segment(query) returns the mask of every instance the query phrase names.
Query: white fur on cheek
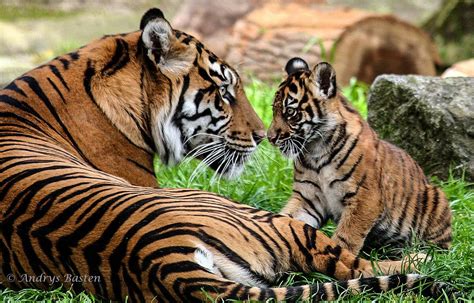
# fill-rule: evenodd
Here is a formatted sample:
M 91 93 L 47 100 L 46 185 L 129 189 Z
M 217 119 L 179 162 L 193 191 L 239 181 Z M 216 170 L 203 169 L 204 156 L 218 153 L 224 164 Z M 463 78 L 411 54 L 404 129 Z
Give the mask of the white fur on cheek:
M 162 162 L 168 165 L 173 165 L 178 163 L 182 160 L 184 151 L 183 143 L 181 139 L 181 131 L 173 124 L 172 119 L 175 111 L 175 107 L 171 110 L 162 110 L 156 113 L 152 119 L 152 134 L 158 154 Z

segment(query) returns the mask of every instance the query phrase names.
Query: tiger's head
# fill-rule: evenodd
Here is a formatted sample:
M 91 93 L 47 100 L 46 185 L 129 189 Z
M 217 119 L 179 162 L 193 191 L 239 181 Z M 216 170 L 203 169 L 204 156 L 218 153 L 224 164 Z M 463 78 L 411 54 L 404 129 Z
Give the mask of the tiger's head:
M 342 121 L 342 117 L 338 114 L 341 98 L 337 92 L 336 78 L 335 71 L 329 63 L 322 62 L 310 69 L 307 63 L 302 58 L 292 58 L 285 67 L 288 76 L 279 86 L 274 99 L 273 108 L 273 120 L 267 133 L 270 143 L 278 147 L 285 157 L 295 159 L 303 152 L 313 150 L 317 146 L 322 147 L 327 133 L 334 129 Z
M 243 170 L 243 165 L 265 136 L 263 123 L 252 108 L 244 92 L 242 82 L 235 70 L 219 58 L 193 37 L 172 28 L 159 9 L 151 9 L 142 18 L 140 27 L 141 31 L 140 49 L 146 65 L 145 76 L 152 85 L 152 96 L 150 106 L 151 132 L 156 150 L 163 163 L 171 165 L 180 162 L 185 156 L 192 156 L 199 159 L 222 175 L 230 177 L 236 176 Z M 163 91 L 167 91 L 167 99 L 163 100 Z

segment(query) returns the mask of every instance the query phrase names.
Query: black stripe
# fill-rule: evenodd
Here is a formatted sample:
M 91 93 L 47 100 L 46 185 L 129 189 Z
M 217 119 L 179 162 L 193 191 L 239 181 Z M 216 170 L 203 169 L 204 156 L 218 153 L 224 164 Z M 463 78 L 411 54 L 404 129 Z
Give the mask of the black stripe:
M 433 198 L 431 202 L 433 206 L 429 214 L 429 216 L 427 220 L 427 228 L 432 226 L 435 222 L 432 221 L 436 218 L 434 218 L 436 215 L 436 213 L 440 204 L 440 197 L 439 193 L 440 189 L 438 188 L 433 188 L 434 192 L 434 194 Z
M 382 291 L 380 287 L 380 285 L 379 278 L 375 277 L 370 277 L 372 278 L 361 278 L 359 283 L 361 290 L 370 290 L 373 292 L 374 292 L 378 293 Z
M 325 270 L 324 274 L 330 276 L 330 277 L 334 277 L 334 275 L 336 268 L 337 259 L 333 257 L 329 257 L 327 260 L 326 266 L 326 270 Z
M 39 119 L 43 120 L 38 112 L 27 103 L 22 101 L 20 101 L 7 95 L 0 95 L 0 102 L 7 104 L 15 108 L 32 115 Z
M 325 214 L 320 213 L 317 209 L 315 205 L 316 202 L 320 202 L 316 195 L 317 201 L 314 202 L 314 203 L 303 195 L 302 193 L 297 190 L 293 190 L 293 193 L 295 193 L 299 195 L 304 201 L 307 206 L 311 208 L 312 212 L 318 217 L 316 217 L 307 212 L 309 215 L 318 220 L 316 220 L 321 227 L 322 223 L 326 221 L 326 217 Z
M 336 237 L 348 247 L 350 247 L 351 246 L 347 239 L 344 238 L 344 237 L 339 234 L 337 234 Z
M 236 283 L 235 287 L 233 287 L 231 291 L 228 293 L 227 297 L 230 299 L 235 299 L 238 297 L 238 293 L 240 292 L 244 285 Z M 259 301 L 261 301 L 265 299 L 264 292 L 261 292 L 259 297 Z
M 68 54 L 73 62 L 74 61 L 75 61 L 79 59 L 79 55 L 77 51 L 76 52 L 72 52 Z
M 95 74 L 96 73 L 95 69 L 91 60 L 89 59 L 87 63 L 87 67 L 84 73 L 84 77 L 83 82 L 84 88 L 86 92 L 90 98 L 95 104 L 95 99 L 92 92 L 91 86 L 92 78 Z
M 360 132 L 355 139 L 352 142 L 350 146 L 347 150 L 345 154 L 336 165 L 336 169 L 338 169 L 343 165 L 350 155 L 353 150 L 356 146 L 359 140 L 360 134 Z
M 360 258 L 358 257 L 356 257 L 352 265 L 353 270 L 354 269 L 358 269 L 360 261 Z
M 150 127 L 150 123 L 145 123 L 145 125 L 143 128 L 140 123 L 140 131 L 145 143 L 152 151 L 156 152 L 156 147 L 151 135 Z M 147 108 L 147 104 L 148 100 L 145 102 L 145 90 L 144 85 L 145 69 L 141 66 L 140 77 L 140 101 L 143 107 L 143 108 Z M 170 80 L 167 77 L 169 84 L 169 91 L 168 91 L 170 102 L 170 108 L 172 108 L 171 100 L 173 95 L 173 87 Z M 142 111 L 141 121 L 150 121 L 149 115 L 149 111 L 145 110 Z
M 313 257 L 312 255 L 305 245 L 300 241 L 299 237 L 296 233 L 293 227 L 293 226 L 290 225 L 290 229 L 295 242 L 297 245 L 300 253 L 304 256 L 305 260 L 304 264 L 311 267 L 312 269 L 314 266 Z
M 426 203 L 427 197 L 427 193 L 426 189 L 427 188 L 422 185 L 421 184 L 421 189 L 418 189 L 424 192 L 422 193 L 419 191 L 416 198 L 416 202 L 414 214 L 412 219 L 411 226 L 415 231 L 416 232 L 418 232 L 419 227 L 418 226 L 419 219 L 421 215 L 420 211 L 423 203 Z
M 69 60 L 68 60 L 65 58 L 59 58 L 59 60 L 62 64 L 64 69 L 67 70 L 68 70 L 69 66 Z
M 319 120 L 320 119 L 323 117 L 323 114 L 319 104 L 319 100 L 317 98 L 313 98 L 313 104 L 315 105 L 317 112 Z
M 27 96 L 22 89 L 21 89 L 16 85 L 15 80 L 5 87 L 4 89 L 13 91 L 25 97 L 27 97 Z
M 429 217 L 429 213 L 427 212 L 428 204 L 431 204 L 433 198 L 429 199 L 428 194 L 430 187 L 426 186 L 425 187 L 424 200 L 422 205 L 422 209 L 418 223 L 419 226 L 417 231 L 421 238 L 422 237 L 423 237 L 425 229 L 428 224 L 428 219 L 424 224 L 424 219 L 428 217 Z M 435 192 L 435 188 L 433 188 L 434 190 Z
M 310 288 L 311 298 L 313 302 L 317 302 L 321 300 L 323 300 L 327 298 L 327 294 L 323 283 L 317 283 L 310 286 Z
M 341 102 L 346 110 L 352 113 L 357 113 L 358 115 L 358 112 L 348 103 L 347 99 L 343 97 L 343 98 L 339 99 L 341 100 Z
M 313 186 L 319 190 L 320 192 L 321 190 L 320 185 L 315 182 L 310 180 L 304 179 L 297 179 L 296 175 L 293 181 L 301 183 L 309 184 Z
M 198 64 L 198 72 L 201 77 L 206 81 L 211 83 L 211 84 L 215 85 L 215 83 L 212 79 L 208 74 L 206 70 L 200 66 Z
M 342 178 L 337 179 L 333 180 L 329 183 L 329 187 L 331 187 L 337 182 L 344 182 L 348 180 L 352 175 L 357 167 L 360 163 L 363 157 L 363 154 L 361 154 L 357 160 L 348 172 L 342 176 Z
M 188 261 L 179 261 L 181 262 L 169 263 L 168 263 L 162 266 L 160 270 L 160 279 L 162 280 L 166 279 L 168 275 L 178 273 L 194 271 L 201 271 L 208 272 L 203 267 L 198 264 L 194 262 Z
M 50 84 L 53 88 L 58 94 L 63 102 L 63 103 L 67 103 L 66 102 L 62 93 L 61 92 L 52 80 L 48 77 L 47 78 L 47 79 Z
M 56 67 L 55 65 L 49 64 L 48 66 L 49 68 L 53 73 L 61 82 L 65 88 L 69 91 L 70 90 L 67 84 L 59 71 Z
M 102 73 L 107 76 L 111 76 L 124 67 L 130 60 L 128 43 L 122 39 L 115 39 L 116 45 L 115 51 L 113 56 L 110 61 L 106 64 L 102 70 Z
M 128 161 L 132 163 L 139 168 L 144 171 L 150 174 L 154 177 L 155 177 L 155 174 L 153 170 L 143 165 L 132 159 L 128 158 L 127 157 L 127 161 Z
M 288 287 L 286 291 L 285 297 L 285 301 L 288 302 L 298 302 L 295 300 L 301 299 L 304 289 L 302 286 L 294 286 L 292 287 Z M 269 297 L 265 298 L 268 299 L 268 298 Z
M 444 219 L 440 219 L 440 222 L 437 222 L 437 229 L 433 230 L 434 229 L 431 230 L 429 235 L 426 236 L 426 240 L 430 241 L 431 240 L 435 240 L 446 232 L 446 229 L 450 228 L 451 224 L 450 220 L 446 219 L 447 213 L 449 210 L 448 206 L 443 213 L 444 215 L 439 216 Z
M 148 279 L 147 283 L 149 288 L 152 292 L 157 298 L 159 302 L 172 302 L 173 295 L 169 291 L 167 287 L 166 288 L 162 282 L 158 280 L 159 274 L 159 268 L 161 267 L 161 263 L 153 265 L 149 272 Z M 115 282 L 112 279 L 112 284 L 114 288 L 121 289 L 120 285 L 122 284 L 120 279 Z M 158 294 L 153 286 L 153 284 L 157 286 L 161 294 L 159 297 Z M 120 292 L 120 295 L 116 296 L 118 298 L 123 298 Z
M 366 178 L 366 174 L 364 174 L 357 184 L 357 186 L 354 192 L 346 192 L 344 196 L 342 198 L 340 203 L 345 206 L 348 199 L 349 199 L 355 196 L 358 192 L 360 188 L 365 182 Z
M 338 136 L 335 139 L 331 144 L 329 148 L 331 151 L 330 155 L 327 157 L 325 161 L 316 168 L 316 172 L 318 172 L 319 173 L 321 169 L 331 163 L 332 161 L 336 156 L 344 147 L 347 141 L 348 137 L 346 134 L 346 123 L 342 123 L 338 128 L 340 129 Z
M 405 275 L 390 275 L 388 278 L 388 289 L 394 289 L 402 285 L 405 285 L 407 281 L 407 276 Z
M 123 281 L 126 286 L 128 290 L 128 294 L 127 295 L 132 298 L 134 298 L 130 301 L 137 302 L 144 302 L 146 301 L 142 291 L 139 285 L 137 285 L 130 275 L 126 267 L 122 265 L 122 271 Z M 118 269 L 112 269 L 114 271 Z M 105 284 L 105 281 L 101 282 Z
M 404 154 L 401 154 L 399 158 L 401 162 L 400 166 L 402 169 L 402 175 L 401 173 L 402 179 L 402 193 L 399 202 L 400 205 L 398 207 L 402 206 L 403 208 L 402 213 L 401 211 L 400 216 L 398 219 L 395 226 L 397 231 L 400 232 L 403 230 L 405 220 L 407 217 L 407 211 L 409 206 L 411 202 L 410 199 L 413 192 L 414 183 L 408 167 L 406 163 L 404 158 Z M 407 188 L 407 181 L 410 189 L 404 190 Z M 409 179 L 408 181 L 406 177 L 408 175 Z
M 311 249 L 315 249 L 316 247 L 316 229 L 307 224 L 305 224 L 303 230 L 304 228 L 304 232 L 307 244 L 307 247 Z

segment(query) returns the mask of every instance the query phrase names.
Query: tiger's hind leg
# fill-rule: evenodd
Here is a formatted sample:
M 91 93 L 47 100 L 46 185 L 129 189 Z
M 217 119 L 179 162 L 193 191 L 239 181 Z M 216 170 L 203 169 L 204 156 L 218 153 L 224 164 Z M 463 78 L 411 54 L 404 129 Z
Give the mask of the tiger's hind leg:
M 146 300 L 150 301 L 153 299 L 159 302 L 218 302 L 226 299 L 249 300 L 259 300 L 263 298 L 274 298 L 280 301 L 285 298 L 286 288 L 280 290 L 276 289 L 271 291 L 267 288 L 251 280 L 245 281 L 245 285 L 237 281 L 233 281 L 223 276 L 221 269 L 231 270 L 231 267 L 240 266 L 229 261 L 225 264 L 214 261 L 214 255 L 203 246 L 198 245 L 193 253 L 176 255 L 165 260 L 159 260 L 157 270 L 153 272 L 152 281 L 149 285 L 151 296 Z M 309 295 L 309 285 L 307 288 L 306 295 Z

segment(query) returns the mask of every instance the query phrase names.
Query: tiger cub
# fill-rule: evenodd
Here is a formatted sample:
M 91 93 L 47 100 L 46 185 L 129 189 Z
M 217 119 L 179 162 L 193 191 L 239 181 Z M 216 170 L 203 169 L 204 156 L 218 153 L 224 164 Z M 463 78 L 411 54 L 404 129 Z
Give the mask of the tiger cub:
M 299 58 L 293 58 L 286 65 L 287 79 L 280 84 L 273 105 L 273 120 L 267 135 L 270 142 L 279 148 L 283 155 L 294 160 L 294 182 L 292 195 L 281 213 L 290 215 L 316 228 L 322 227 L 329 218 L 338 223 L 333 238 L 338 244 L 356 254 L 363 248 L 368 250 L 386 245 L 400 248 L 414 236 L 426 242 L 434 243 L 443 248 L 449 248 L 451 241 L 451 213 L 446 196 L 440 189 L 429 184 L 422 170 L 406 152 L 389 143 L 378 138 L 377 134 L 337 90 L 335 72 L 330 64 L 323 62 L 318 64 L 311 70 L 306 62 Z

